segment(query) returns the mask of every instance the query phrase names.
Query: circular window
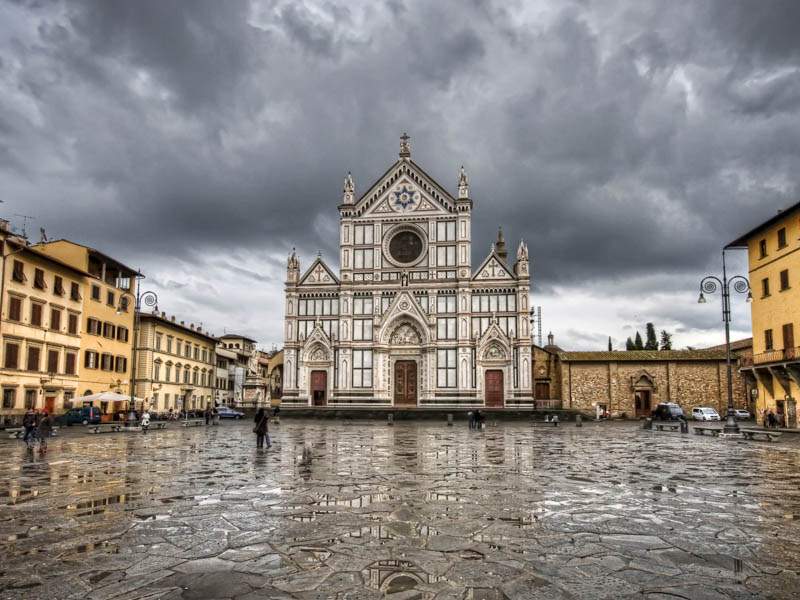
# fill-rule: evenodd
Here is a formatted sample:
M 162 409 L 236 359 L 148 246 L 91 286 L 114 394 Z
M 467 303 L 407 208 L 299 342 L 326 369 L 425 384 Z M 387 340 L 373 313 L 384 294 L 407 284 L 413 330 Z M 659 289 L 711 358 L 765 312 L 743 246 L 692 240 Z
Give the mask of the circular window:
M 406 264 L 412 263 L 421 257 L 423 250 L 423 242 L 419 235 L 412 231 L 404 230 L 393 236 L 389 244 L 389 253 L 394 260 L 399 263 Z

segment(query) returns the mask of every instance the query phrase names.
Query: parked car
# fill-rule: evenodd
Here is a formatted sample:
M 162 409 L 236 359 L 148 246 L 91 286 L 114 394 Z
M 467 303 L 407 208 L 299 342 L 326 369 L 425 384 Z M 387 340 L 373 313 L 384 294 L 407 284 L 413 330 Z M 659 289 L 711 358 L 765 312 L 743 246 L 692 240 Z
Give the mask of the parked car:
M 692 409 L 692 416 L 693 420 L 700 421 L 721 421 L 719 414 L 714 409 L 706 407 L 696 407 Z
M 84 425 L 101 423 L 101 413 L 99 408 L 90 406 L 88 407 L 78 407 L 70 409 L 66 414 L 65 418 L 67 426 L 70 426 L 75 423 L 80 423 Z
M 744 420 L 751 419 L 752 415 L 749 411 L 742 409 L 734 409 L 734 415 L 737 420 Z
M 220 418 L 226 418 L 241 419 L 245 416 L 244 413 L 234 410 L 224 406 L 216 407 L 216 410 Z
M 677 420 L 685 416 L 681 407 L 676 403 L 659 403 L 653 411 L 651 416 L 655 420 Z

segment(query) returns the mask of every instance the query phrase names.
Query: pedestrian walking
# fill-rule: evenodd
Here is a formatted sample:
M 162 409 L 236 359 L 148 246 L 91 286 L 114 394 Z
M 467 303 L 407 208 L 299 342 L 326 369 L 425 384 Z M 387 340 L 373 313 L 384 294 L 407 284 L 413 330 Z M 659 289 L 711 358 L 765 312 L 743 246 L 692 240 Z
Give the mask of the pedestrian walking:
M 209 406 L 207 406 L 204 412 L 205 424 L 207 426 L 211 423 L 212 414 L 211 410 Z
M 469 411 L 467 414 L 468 418 L 468 428 L 471 430 L 475 428 L 475 420 L 473 411 Z
M 474 427 L 479 430 L 483 428 L 483 421 L 484 417 L 480 410 L 481 409 L 476 409 L 473 417 L 475 421 L 475 423 Z
M 775 415 L 772 409 L 770 409 L 768 415 L 767 414 L 769 428 L 774 428 L 775 426 Z
M 140 424 L 142 429 L 142 434 L 146 434 L 149 427 L 150 421 L 150 415 L 149 411 L 145 409 L 145 410 L 142 416 Z
M 46 453 L 47 449 L 47 438 L 52 434 L 52 421 L 47 411 L 43 410 L 40 419 L 37 424 L 36 429 L 36 436 L 39 441 L 39 453 Z
M 34 438 L 36 425 L 37 415 L 33 409 L 28 409 L 24 415 L 22 425 L 23 425 L 24 433 L 23 440 L 32 450 L 32 444 L 28 443 L 29 438 Z
M 267 412 L 262 407 L 257 413 L 254 418 L 255 428 L 254 426 L 253 431 L 257 436 L 257 448 L 263 448 L 266 440 L 266 447 L 269 448 L 271 447 L 268 431 L 268 421 L 269 417 Z

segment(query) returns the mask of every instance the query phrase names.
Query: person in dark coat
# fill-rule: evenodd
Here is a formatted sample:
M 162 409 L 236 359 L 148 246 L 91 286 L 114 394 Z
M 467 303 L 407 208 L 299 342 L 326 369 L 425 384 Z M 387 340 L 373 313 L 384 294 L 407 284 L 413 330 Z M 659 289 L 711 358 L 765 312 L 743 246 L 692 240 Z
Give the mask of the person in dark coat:
M 257 437 L 257 448 L 264 448 L 264 442 L 266 439 L 267 448 L 271 447 L 268 431 L 268 426 L 269 414 L 261 407 L 254 418 L 254 423 L 256 424 L 253 430 Z
M 42 412 L 41 418 L 38 423 L 36 429 L 36 435 L 40 444 L 39 453 L 46 453 L 47 449 L 47 438 L 52 434 L 52 421 L 48 412 L 46 410 Z
M 207 426 L 209 425 L 212 417 L 212 413 L 210 407 L 207 406 L 204 412 L 205 424 Z
M 29 437 L 35 435 L 35 430 L 37 418 L 36 413 L 32 409 L 28 409 L 24 416 L 22 426 L 23 424 L 24 432 L 23 440 L 27 443 Z

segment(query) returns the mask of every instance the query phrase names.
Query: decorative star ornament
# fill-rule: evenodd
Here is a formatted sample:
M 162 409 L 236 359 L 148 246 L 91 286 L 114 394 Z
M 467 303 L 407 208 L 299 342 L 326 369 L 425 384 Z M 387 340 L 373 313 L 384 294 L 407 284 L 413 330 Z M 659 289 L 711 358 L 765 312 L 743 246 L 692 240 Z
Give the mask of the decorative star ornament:
M 416 200 L 417 192 L 412 189 L 409 189 L 404 185 L 401 190 L 393 192 L 394 197 L 393 204 L 398 207 L 404 210 L 411 206 L 416 205 Z

